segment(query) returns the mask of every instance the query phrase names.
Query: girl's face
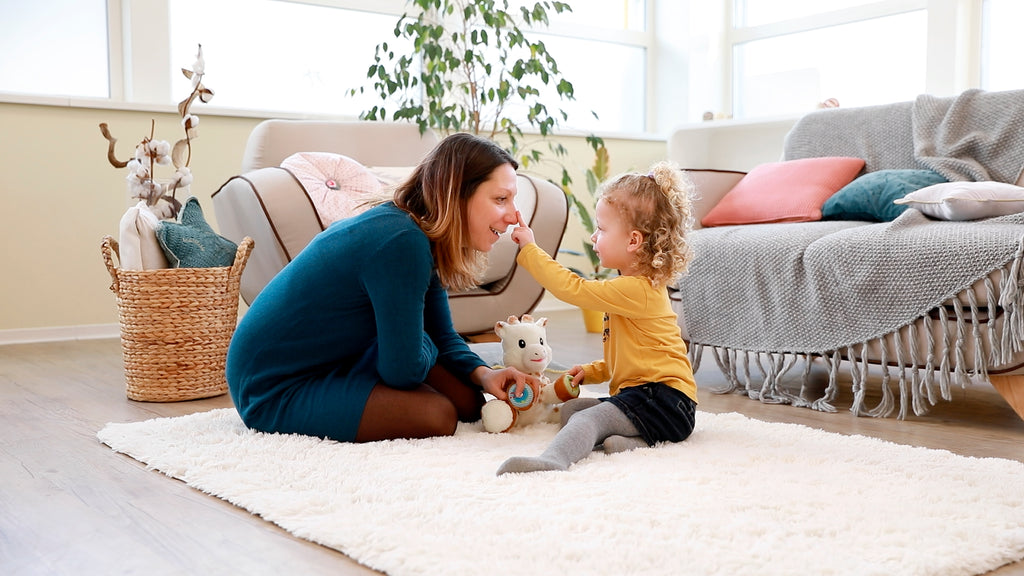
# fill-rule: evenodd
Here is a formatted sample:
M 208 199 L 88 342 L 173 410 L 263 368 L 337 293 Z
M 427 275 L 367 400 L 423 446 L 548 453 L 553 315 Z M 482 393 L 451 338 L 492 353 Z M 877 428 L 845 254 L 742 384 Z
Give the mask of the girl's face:
M 509 226 L 517 223 L 516 210 L 514 200 L 517 190 L 516 172 L 512 165 L 506 163 L 494 169 L 487 180 L 481 183 L 467 202 L 467 214 L 470 246 L 480 252 L 489 252 L 501 233 L 505 232 Z
M 603 268 L 618 269 L 622 275 L 632 275 L 634 268 L 634 253 L 639 246 L 642 237 L 638 231 L 632 230 L 618 210 L 603 199 L 597 201 L 595 213 L 595 233 L 590 237 Z

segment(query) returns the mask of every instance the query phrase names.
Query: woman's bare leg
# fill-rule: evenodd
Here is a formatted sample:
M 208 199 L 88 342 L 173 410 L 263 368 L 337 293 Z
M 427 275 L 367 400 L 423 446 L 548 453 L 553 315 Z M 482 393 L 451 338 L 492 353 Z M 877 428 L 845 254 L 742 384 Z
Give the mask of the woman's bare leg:
M 458 379 L 447 370 L 439 365 L 435 365 L 429 372 L 427 376 L 426 384 L 449 399 L 455 407 L 459 422 L 475 422 L 481 419 L 481 409 L 485 402 L 482 389 L 476 385 L 468 384 Z
M 484 401 L 482 391 L 478 388 L 461 382 L 442 367 L 436 366 L 428 373 L 427 383 L 412 390 L 399 390 L 379 383 L 373 388 L 365 406 L 355 441 L 362 442 L 401 438 L 421 438 L 453 435 L 459 421 L 477 421 L 480 417 L 480 410 Z

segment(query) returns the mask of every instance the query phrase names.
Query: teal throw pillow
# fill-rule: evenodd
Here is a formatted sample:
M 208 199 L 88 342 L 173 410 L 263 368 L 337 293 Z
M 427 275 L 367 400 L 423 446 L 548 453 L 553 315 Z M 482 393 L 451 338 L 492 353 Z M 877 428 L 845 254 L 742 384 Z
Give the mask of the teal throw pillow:
M 190 197 L 181 210 L 180 223 L 167 221 L 162 221 L 156 229 L 157 239 L 166 256 L 171 268 L 198 268 L 232 266 L 237 250 L 237 244 L 215 233 L 205 220 L 198 200 L 194 197 Z
M 931 170 L 881 170 L 860 176 L 838 191 L 825 202 L 822 208 L 822 218 L 830 220 L 859 220 L 885 222 L 896 219 L 907 207 L 893 203 L 908 194 L 922 188 L 948 181 L 942 175 Z

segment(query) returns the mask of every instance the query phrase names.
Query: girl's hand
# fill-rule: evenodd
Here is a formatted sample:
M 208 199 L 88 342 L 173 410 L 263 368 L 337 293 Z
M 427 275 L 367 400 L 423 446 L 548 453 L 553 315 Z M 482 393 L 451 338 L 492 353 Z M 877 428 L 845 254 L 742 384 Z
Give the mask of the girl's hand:
M 517 210 L 516 212 L 518 223 L 517 227 L 513 229 L 511 236 L 512 240 L 521 246 L 531 243 L 535 241 L 534 233 L 524 222 L 520 212 Z
M 579 365 L 576 365 L 569 369 L 566 373 L 573 377 L 573 386 L 577 388 L 583 384 L 584 376 L 584 371 L 583 367 Z
M 539 395 L 541 384 L 538 378 L 524 373 L 512 367 L 506 367 L 499 369 L 488 369 L 480 375 L 480 382 L 483 390 L 498 399 L 504 401 L 508 399 L 510 391 L 519 396 L 527 385 L 532 388 L 535 396 Z

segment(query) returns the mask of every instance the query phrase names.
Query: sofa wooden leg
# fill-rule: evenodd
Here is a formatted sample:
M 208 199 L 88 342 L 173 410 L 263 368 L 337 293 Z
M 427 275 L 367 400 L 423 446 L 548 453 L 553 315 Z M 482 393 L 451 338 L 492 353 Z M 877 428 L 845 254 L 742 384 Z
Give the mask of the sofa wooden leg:
M 1024 375 L 1014 374 L 1016 375 L 989 375 L 989 381 L 993 386 L 1022 419 L 1024 419 Z

